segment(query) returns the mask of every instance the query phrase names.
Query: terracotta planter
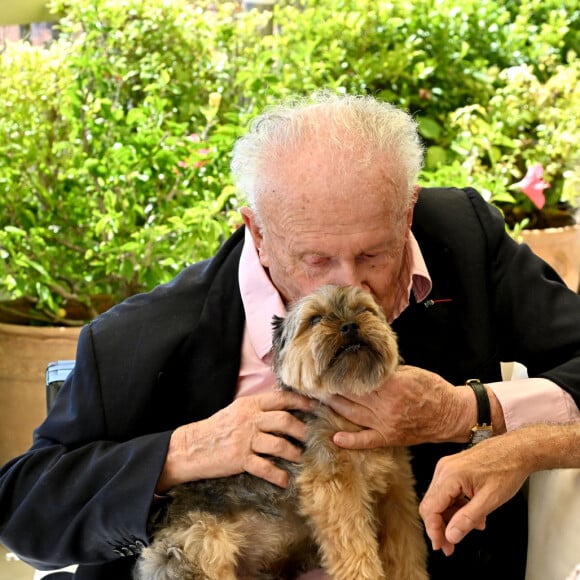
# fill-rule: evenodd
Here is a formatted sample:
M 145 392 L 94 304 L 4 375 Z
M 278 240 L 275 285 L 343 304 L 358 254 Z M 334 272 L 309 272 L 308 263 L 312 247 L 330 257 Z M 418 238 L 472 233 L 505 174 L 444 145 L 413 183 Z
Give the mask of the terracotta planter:
M 580 224 L 555 228 L 523 230 L 518 241 L 528 244 L 533 251 L 551 265 L 565 281 L 569 288 L 577 292 L 580 288 Z
M 80 328 L 50 327 L 36 327 L 21 325 L 0 323 L 0 465 L 26 450 L 31 446 L 33 430 L 42 422 L 46 415 L 46 396 L 45 379 L 46 369 L 49 362 L 62 359 L 74 359 Z

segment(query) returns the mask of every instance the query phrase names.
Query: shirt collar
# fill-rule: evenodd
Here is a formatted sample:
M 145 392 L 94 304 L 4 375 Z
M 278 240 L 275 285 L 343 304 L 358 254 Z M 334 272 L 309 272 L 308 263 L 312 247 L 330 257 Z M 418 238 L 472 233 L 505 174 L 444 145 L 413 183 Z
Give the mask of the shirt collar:
M 283 318 L 286 314 L 286 309 L 278 292 L 270 280 L 268 275 L 261 264 L 249 230 L 246 227 L 244 243 L 239 264 L 239 282 L 242 300 L 246 316 L 246 328 L 255 351 L 260 358 L 264 358 L 272 348 L 272 318 L 274 314 Z
M 410 297 L 412 292 L 415 298 L 416 302 L 422 302 L 430 293 L 432 286 L 431 279 L 425 262 L 418 243 L 411 231 L 405 247 L 405 256 L 397 290 L 397 294 L 389 322 L 393 322 L 409 305 Z

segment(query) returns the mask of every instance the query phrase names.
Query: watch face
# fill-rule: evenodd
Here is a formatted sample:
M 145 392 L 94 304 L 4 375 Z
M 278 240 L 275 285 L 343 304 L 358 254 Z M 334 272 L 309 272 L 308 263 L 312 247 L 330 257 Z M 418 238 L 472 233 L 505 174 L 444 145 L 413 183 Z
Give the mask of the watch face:
M 493 432 L 492 427 L 485 426 L 481 427 L 477 426 L 472 429 L 472 438 L 470 444 L 474 445 L 480 442 L 493 436 Z

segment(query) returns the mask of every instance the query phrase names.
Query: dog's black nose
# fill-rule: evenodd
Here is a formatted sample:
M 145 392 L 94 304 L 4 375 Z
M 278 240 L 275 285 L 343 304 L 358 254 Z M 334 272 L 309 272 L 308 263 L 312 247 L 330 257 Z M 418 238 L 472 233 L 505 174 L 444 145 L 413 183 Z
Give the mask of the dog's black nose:
M 350 338 L 358 336 L 359 325 L 354 322 L 348 322 L 350 323 L 345 323 L 341 325 L 340 330 L 341 334 L 345 335 L 345 336 Z

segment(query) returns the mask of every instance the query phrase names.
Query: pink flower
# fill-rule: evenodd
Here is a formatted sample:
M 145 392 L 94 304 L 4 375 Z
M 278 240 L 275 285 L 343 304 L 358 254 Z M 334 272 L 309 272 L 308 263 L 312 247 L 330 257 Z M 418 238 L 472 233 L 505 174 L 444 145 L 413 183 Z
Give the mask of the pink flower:
M 202 148 L 197 151 L 198 155 L 206 157 L 210 154 L 211 150 L 208 148 Z M 198 160 L 194 163 L 194 167 L 199 168 L 203 166 L 207 163 L 207 161 L 202 159 L 203 160 Z
M 543 179 L 544 167 L 539 163 L 537 163 L 530 167 L 523 179 L 519 182 L 514 184 L 513 187 L 519 187 L 523 192 L 534 204 L 538 209 L 542 209 L 545 204 L 545 198 L 543 190 L 550 187 L 550 184 L 544 181 Z
M 189 161 L 178 161 L 178 166 L 185 169 L 190 166 L 197 168 L 204 166 L 208 161 L 204 159 L 200 159 L 192 163 L 188 160 Z M 197 156 L 205 157 L 209 156 L 211 152 L 211 148 L 200 148 L 196 150 Z M 201 139 L 198 133 L 193 133 L 187 136 L 188 140 L 194 143 L 201 143 Z

